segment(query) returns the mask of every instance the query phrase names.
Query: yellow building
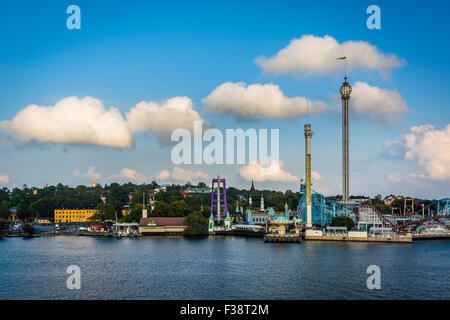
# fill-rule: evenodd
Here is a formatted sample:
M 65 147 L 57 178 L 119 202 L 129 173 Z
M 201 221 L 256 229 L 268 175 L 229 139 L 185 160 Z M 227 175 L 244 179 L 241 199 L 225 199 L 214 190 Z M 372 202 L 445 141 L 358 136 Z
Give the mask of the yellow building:
M 54 222 L 57 223 L 83 222 L 85 222 L 89 221 L 89 218 L 97 212 L 97 210 L 90 208 L 60 208 L 54 210 Z

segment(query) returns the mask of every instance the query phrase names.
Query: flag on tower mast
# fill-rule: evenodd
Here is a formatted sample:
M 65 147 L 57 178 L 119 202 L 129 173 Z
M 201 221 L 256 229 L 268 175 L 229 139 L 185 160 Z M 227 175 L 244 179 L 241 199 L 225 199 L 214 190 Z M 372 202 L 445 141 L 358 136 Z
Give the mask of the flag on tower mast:
M 345 60 L 345 77 L 346 79 L 346 75 L 347 61 L 347 57 L 345 56 L 343 57 L 339 57 L 335 60 Z

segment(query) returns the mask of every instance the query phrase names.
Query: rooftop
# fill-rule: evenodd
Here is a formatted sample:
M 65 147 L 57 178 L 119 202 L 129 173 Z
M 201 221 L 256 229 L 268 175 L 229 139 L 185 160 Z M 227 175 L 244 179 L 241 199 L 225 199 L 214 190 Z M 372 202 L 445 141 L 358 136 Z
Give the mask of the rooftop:
M 147 226 L 150 222 L 154 222 L 157 226 L 183 226 L 184 224 L 184 217 L 149 217 L 145 218 L 141 218 L 140 221 L 139 225 L 142 226 Z

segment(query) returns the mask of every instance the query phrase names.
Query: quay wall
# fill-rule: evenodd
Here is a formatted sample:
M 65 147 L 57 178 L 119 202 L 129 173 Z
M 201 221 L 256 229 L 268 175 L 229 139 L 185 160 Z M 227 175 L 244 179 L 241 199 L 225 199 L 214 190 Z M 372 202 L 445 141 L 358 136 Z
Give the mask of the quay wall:
M 430 240 L 437 239 L 435 240 L 442 239 L 450 239 L 450 233 L 446 234 L 413 234 L 412 236 L 414 240 Z
M 412 237 L 387 238 L 383 237 L 357 237 L 335 236 L 305 236 L 305 240 L 314 240 L 337 241 L 345 241 L 368 242 L 390 242 L 411 243 L 412 241 Z

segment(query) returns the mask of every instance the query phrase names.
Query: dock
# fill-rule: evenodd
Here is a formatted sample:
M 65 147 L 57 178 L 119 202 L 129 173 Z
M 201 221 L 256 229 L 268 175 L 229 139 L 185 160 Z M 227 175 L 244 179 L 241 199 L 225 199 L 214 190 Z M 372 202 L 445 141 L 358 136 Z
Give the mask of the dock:
M 427 233 L 429 234 L 423 233 L 425 234 L 413 234 L 412 237 L 415 240 L 431 240 L 436 239 L 434 240 L 446 239 L 450 239 L 450 233 L 435 233 L 437 234 Z
M 232 230 L 228 231 L 219 231 L 209 232 L 209 235 L 213 235 L 230 236 L 251 237 L 262 237 L 264 236 L 264 232 L 257 231 L 241 230 Z
M 264 234 L 264 242 L 279 243 L 301 243 L 302 239 L 301 235 L 295 234 L 286 234 L 282 235 L 278 234 L 273 234 L 268 233 Z
M 305 236 L 305 240 L 329 241 L 339 241 L 362 242 L 379 242 L 400 243 L 412 243 L 413 238 L 411 237 L 358 237 L 336 236 L 312 236 L 308 235 L 310 236 Z

